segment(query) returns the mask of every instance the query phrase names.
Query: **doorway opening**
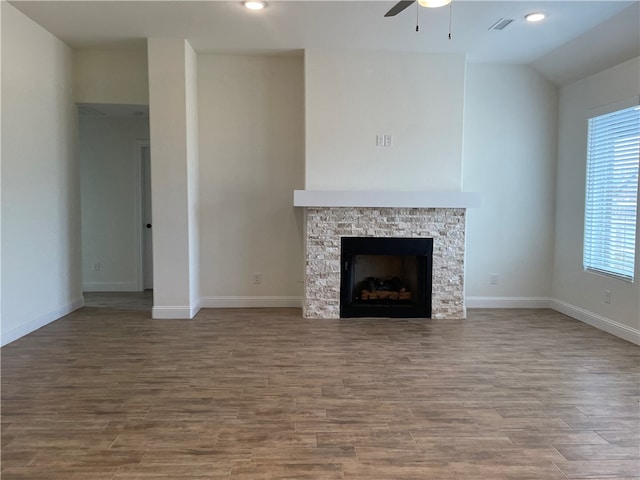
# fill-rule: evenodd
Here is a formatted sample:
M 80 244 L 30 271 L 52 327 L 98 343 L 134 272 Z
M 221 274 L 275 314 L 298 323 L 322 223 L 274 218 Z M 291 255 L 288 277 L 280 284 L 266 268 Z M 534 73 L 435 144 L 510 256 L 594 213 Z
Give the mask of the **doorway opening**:
M 82 259 L 83 289 L 86 305 L 117 305 L 119 293 L 124 307 L 132 305 L 132 300 L 138 293 L 138 303 L 147 305 L 150 312 L 152 305 L 153 273 L 149 125 L 148 105 L 87 104 L 78 104 L 81 199 Z

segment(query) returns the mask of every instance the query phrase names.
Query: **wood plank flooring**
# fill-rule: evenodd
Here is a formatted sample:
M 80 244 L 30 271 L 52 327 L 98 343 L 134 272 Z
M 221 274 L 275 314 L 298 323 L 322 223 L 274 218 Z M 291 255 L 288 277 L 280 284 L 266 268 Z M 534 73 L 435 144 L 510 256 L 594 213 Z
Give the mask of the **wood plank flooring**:
M 467 320 L 396 320 L 382 319 L 304 320 L 297 309 L 202 310 L 193 321 L 150 320 L 146 311 L 103 308 L 84 308 L 2 349 L 2 431 L 1 478 L 35 480 L 232 479 L 473 480 L 640 479 L 640 348 L 550 310 L 471 310 Z

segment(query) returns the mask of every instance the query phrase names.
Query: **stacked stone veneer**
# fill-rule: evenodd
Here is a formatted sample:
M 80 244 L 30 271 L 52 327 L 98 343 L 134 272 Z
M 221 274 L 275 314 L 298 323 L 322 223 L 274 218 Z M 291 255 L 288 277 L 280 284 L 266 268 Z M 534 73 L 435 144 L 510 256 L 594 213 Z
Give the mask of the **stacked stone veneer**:
M 341 237 L 378 237 L 433 238 L 432 307 L 432 318 L 440 319 L 455 318 L 467 318 L 464 303 L 464 258 L 465 236 L 465 208 L 381 208 L 359 207 L 307 207 L 306 212 L 306 240 L 305 295 L 303 313 L 306 318 L 339 318 L 340 306 L 340 263 Z

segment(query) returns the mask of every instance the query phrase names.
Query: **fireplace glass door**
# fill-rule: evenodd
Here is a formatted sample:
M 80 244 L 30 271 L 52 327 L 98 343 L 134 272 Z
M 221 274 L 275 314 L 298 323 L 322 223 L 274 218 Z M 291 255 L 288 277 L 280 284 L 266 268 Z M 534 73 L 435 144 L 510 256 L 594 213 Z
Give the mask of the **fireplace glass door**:
M 341 291 L 340 314 L 341 318 L 358 317 L 429 318 L 431 313 L 432 239 L 345 237 L 341 238 Z

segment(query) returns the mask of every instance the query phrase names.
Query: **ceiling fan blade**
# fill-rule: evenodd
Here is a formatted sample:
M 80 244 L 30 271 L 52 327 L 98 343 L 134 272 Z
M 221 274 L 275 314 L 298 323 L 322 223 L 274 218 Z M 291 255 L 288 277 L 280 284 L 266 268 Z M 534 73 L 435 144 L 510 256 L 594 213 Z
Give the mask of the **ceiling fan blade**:
M 414 0 L 402 0 L 392 7 L 384 16 L 387 17 L 395 16 L 407 8 L 416 1 Z

